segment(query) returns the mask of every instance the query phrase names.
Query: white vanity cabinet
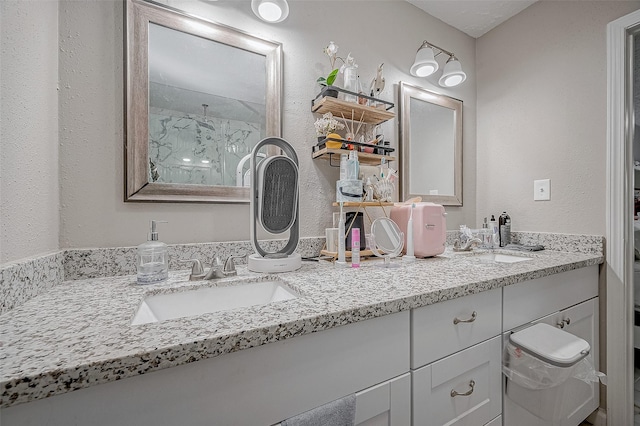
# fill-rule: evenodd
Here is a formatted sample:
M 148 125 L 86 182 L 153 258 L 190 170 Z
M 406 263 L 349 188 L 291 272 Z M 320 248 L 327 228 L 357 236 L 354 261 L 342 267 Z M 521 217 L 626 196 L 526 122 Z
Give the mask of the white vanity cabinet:
M 413 310 L 411 315 L 412 395 L 413 425 L 424 426 L 458 425 L 477 426 L 489 423 L 501 414 L 502 397 L 501 380 L 501 351 L 502 289 L 495 289 Z
M 2 426 L 67 426 L 71 425 L 94 426 L 128 425 L 145 426 L 170 425 L 187 425 L 262 426 L 271 425 L 352 393 L 358 393 L 356 412 L 362 425 L 373 426 L 379 418 L 391 417 L 393 426 L 407 426 L 409 415 L 409 312 L 405 311 L 243 350 L 238 352 L 137 376 L 6 408 L 0 412 Z M 394 394 L 385 398 L 387 392 Z
M 504 288 L 504 327 L 503 344 L 507 343 L 510 332 L 519 330 L 536 323 L 544 323 L 558 327 L 587 341 L 591 347 L 591 357 L 596 370 L 599 365 L 599 318 L 598 275 L 597 267 L 593 266 L 521 283 Z M 564 426 L 577 426 L 599 406 L 599 383 L 588 383 L 575 379 L 569 379 L 568 389 L 563 400 L 562 409 L 562 418 L 558 424 Z M 504 404 L 504 426 L 537 426 L 543 424 L 535 416 L 516 404 L 505 393 Z M 505 380 L 505 389 L 510 383 Z
M 594 362 L 598 367 L 598 267 L 594 266 L 547 276 L 430 305 L 247 349 L 224 355 L 5 408 L 0 411 L 1 426 L 70 425 L 96 426 L 119 425 L 155 426 L 160 424 L 265 426 L 272 425 L 350 394 L 356 393 L 356 426 L 523 426 L 538 425 L 525 422 L 528 411 L 516 406 L 503 396 L 505 379 L 501 371 L 504 342 L 512 330 L 537 322 L 560 326 L 590 343 Z M 599 405 L 599 385 L 577 384 L 567 404 L 567 414 L 562 426 L 576 426 Z
M 424 426 L 440 426 L 444 425 L 469 426 L 485 425 L 501 414 L 502 409 L 501 366 L 501 356 L 502 348 L 500 336 L 493 338 L 413 371 L 412 372 L 413 412 L 413 424 Z
M 356 393 L 356 403 L 355 426 L 406 426 L 411 424 L 411 384 L 410 373 L 406 374 L 374 386 Z M 273 426 L 281 426 L 281 423 L 279 423 Z
M 399 377 L 356 393 L 356 415 L 355 422 L 356 426 L 405 426 L 411 424 L 411 381 L 410 374 L 407 373 Z
M 599 364 L 599 354 L 598 347 L 599 343 L 598 298 L 597 297 L 543 318 L 536 322 L 541 322 L 558 327 L 585 340 L 590 344 L 592 361 L 596 369 Z M 564 417 L 562 421 L 562 425 L 578 425 L 599 406 L 599 385 L 595 383 L 587 383 L 572 377 L 571 382 L 571 391 L 566 393 L 564 397 L 563 408 Z

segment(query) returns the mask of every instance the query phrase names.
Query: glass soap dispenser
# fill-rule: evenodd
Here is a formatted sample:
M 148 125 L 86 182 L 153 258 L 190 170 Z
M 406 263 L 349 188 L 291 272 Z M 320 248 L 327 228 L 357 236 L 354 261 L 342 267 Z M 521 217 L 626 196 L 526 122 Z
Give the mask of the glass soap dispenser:
M 150 225 L 150 231 L 147 242 L 140 244 L 137 248 L 137 283 L 142 285 L 159 283 L 165 281 L 168 277 L 168 253 L 166 244 L 158 241 L 158 233 L 156 228 L 158 223 L 168 223 L 164 221 L 151 220 Z

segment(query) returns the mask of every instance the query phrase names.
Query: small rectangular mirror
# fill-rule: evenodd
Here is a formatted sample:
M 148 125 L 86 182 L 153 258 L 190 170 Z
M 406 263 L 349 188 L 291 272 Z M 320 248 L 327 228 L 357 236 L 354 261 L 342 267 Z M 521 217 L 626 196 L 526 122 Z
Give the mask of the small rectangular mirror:
M 265 137 L 281 135 L 282 48 L 280 44 L 260 39 L 237 30 L 192 16 L 157 4 L 136 0 L 127 0 L 126 27 L 127 52 L 126 101 L 127 132 L 126 137 L 126 201 L 247 203 L 249 199 L 247 172 L 249 155 L 254 146 Z
M 400 81 L 399 90 L 399 101 L 400 137 L 399 150 L 401 175 L 400 184 L 400 196 L 402 201 L 419 195 L 424 201 L 453 206 L 462 206 L 462 101 L 446 96 L 434 93 Z

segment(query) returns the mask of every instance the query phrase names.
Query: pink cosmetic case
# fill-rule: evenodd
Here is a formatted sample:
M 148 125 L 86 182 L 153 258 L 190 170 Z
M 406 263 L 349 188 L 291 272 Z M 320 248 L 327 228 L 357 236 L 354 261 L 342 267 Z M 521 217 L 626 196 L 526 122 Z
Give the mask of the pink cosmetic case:
M 426 202 L 415 203 L 413 210 L 413 231 L 414 253 L 415 257 L 432 257 L 443 253 L 445 249 L 446 233 L 446 215 L 444 207 L 438 204 Z M 390 218 L 395 222 L 404 234 L 405 246 L 402 253 L 406 253 L 407 233 L 407 226 L 412 207 L 410 203 L 406 205 L 399 205 L 392 207 L 390 214 Z

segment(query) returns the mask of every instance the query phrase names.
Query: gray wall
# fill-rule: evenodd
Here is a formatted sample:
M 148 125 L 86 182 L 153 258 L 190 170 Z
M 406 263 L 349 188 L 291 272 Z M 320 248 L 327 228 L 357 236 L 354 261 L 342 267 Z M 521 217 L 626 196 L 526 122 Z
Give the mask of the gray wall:
M 57 2 L 27 2 L 1 1 L 0 6 L 0 222 L 0 263 L 57 250 L 59 237 L 58 142 L 58 7 Z
M 457 227 L 457 223 L 473 223 L 475 210 L 475 40 L 401 0 L 368 2 L 332 2 L 320 1 L 290 2 L 290 15 L 286 21 L 277 25 L 264 24 L 252 14 L 249 1 L 191 2 L 165 1 L 170 5 L 283 44 L 284 72 L 283 136 L 294 146 L 300 159 L 301 236 L 320 236 L 331 225 L 335 183 L 340 173 L 323 160 L 311 161 L 311 146 L 316 142 L 309 102 L 317 93 L 316 77 L 329 73 L 329 61 L 321 51 L 331 40 L 338 44 L 342 57 L 352 51 L 358 63 L 361 77 L 366 81 L 372 78 L 379 63 L 385 62 L 384 71 L 387 84 L 382 97 L 397 103 L 397 83 L 402 80 L 454 96 L 465 101 L 465 207 L 448 209 L 449 227 Z M 161 240 L 170 243 L 240 240 L 249 238 L 249 205 L 147 204 L 123 203 L 123 154 L 122 1 L 67 1 L 60 5 L 60 128 L 61 150 L 60 173 L 61 199 L 61 247 L 107 247 L 138 244 L 145 239 L 149 219 L 162 219 L 170 221 L 160 231 Z M 436 78 L 415 80 L 408 72 L 417 48 L 425 38 L 456 53 L 468 74 L 468 79 L 461 87 L 447 90 L 438 87 Z M 397 121 L 385 123 L 384 131 L 396 145 L 397 140 Z M 376 26 L 360 31 L 365 22 Z M 324 17 L 331 23 L 329 33 Z
M 323 161 L 311 161 L 309 154 L 314 138 L 309 102 L 316 92 L 315 78 L 328 71 L 328 62 L 320 50 L 332 39 L 339 45 L 341 55 L 352 51 L 358 62 L 363 80 L 372 75 L 376 65 L 384 61 L 387 86 L 382 96 L 397 103 L 397 82 L 402 80 L 462 99 L 465 103 L 464 208 L 447 208 L 449 229 L 463 223 L 476 226 L 483 216 L 509 210 L 516 230 L 604 234 L 605 221 L 606 23 L 638 8 L 639 2 L 539 2 L 482 37 L 476 41 L 401 0 L 374 2 L 340 2 L 327 9 L 327 2 L 291 2 L 290 19 L 278 25 L 261 24 L 252 14 L 248 2 L 170 2 L 171 5 L 283 43 L 285 55 L 284 137 L 294 145 L 301 159 L 301 215 L 303 236 L 322 235 L 324 227 L 329 225 L 334 182 L 339 173 Z M 163 241 L 174 243 L 248 239 L 248 206 L 177 204 L 123 204 L 123 122 L 122 1 L 67 1 L 59 4 L 59 30 L 56 2 L 3 2 L 0 25 L 2 31 L 1 92 L 0 212 L 1 216 L 0 263 L 59 248 L 134 245 L 145 239 L 147 221 L 152 218 L 170 220 L 161 234 Z M 458 55 L 470 77 L 463 86 L 449 90 L 440 89 L 433 79 L 415 79 L 407 73 L 416 49 L 424 38 L 451 50 Z M 552 178 L 552 201 L 533 202 L 533 179 Z M 356 15 L 363 22 L 384 22 L 384 30 L 360 32 L 353 24 Z M 396 120 L 385 124 L 385 131 L 397 143 Z M 332 29 L 328 36 L 320 24 L 324 16 L 331 19 Z M 478 144 L 476 149 L 476 68 L 477 72 Z M 60 83 L 59 100 L 54 92 L 59 71 Z
M 568 233 L 605 234 L 606 174 L 606 114 L 607 108 L 606 67 L 606 24 L 639 8 L 640 1 L 542 1 L 533 5 L 477 40 L 478 117 L 477 138 L 477 218 L 507 210 L 512 218 L 513 229 Z M 533 201 L 533 180 L 551 178 L 551 201 Z

